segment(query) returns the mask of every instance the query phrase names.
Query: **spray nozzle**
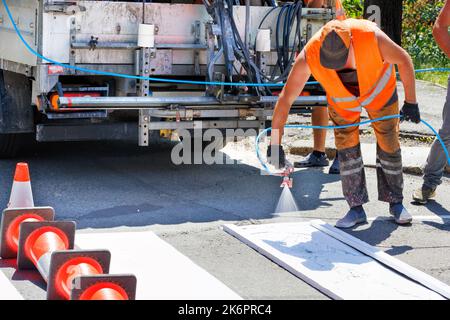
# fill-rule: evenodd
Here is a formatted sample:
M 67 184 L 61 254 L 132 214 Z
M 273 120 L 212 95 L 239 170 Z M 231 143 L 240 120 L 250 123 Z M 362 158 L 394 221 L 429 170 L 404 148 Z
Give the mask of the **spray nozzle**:
M 280 186 L 282 188 L 286 187 L 291 188 L 293 187 L 293 180 L 290 176 L 294 171 L 294 167 L 289 163 L 287 163 L 285 169 L 281 175 L 283 178 L 282 182 Z
M 291 189 L 293 186 L 293 179 L 288 176 L 284 176 L 282 182 L 280 186 L 282 188 L 287 187 Z

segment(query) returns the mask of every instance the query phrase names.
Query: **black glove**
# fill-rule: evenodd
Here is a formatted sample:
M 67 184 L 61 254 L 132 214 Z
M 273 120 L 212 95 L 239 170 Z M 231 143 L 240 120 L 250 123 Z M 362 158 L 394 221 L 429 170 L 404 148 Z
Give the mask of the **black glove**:
M 269 145 L 268 149 L 267 150 L 267 158 L 269 163 L 274 166 L 278 169 L 283 169 L 286 165 L 285 153 L 281 145 Z
M 407 103 L 406 100 L 400 112 L 401 117 L 402 115 L 402 120 L 410 121 L 414 123 L 420 123 L 421 117 L 420 118 L 420 113 L 417 102 L 416 104 Z

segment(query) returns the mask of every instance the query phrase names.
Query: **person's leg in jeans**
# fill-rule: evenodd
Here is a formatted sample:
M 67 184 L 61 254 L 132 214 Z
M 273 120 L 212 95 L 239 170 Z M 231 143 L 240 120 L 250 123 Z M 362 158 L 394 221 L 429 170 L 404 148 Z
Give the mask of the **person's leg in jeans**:
M 441 184 L 441 180 L 443 176 L 447 162 L 447 157 L 438 139 L 436 138 L 431 148 L 424 170 L 424 181 L 422 187 L 414 192 L 413 197 L 414 200 L 421 203 L 425 203 L 430 199 L 434 197 L 437 186 Z M 439 133 L 448 150 L 450 147 L 450 76 L 449 78 L 449 86 L 447 92 L 447 96 L 442 115 L 443 123 Z

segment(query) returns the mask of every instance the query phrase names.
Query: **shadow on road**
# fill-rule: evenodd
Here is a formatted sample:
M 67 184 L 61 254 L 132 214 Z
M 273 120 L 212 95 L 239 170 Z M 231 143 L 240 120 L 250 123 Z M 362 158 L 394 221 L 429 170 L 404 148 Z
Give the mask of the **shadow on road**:
M 430 200 L 426 205 L 422 205 L 425 207 L 431 212 L 438 216 L 442 216 L 440 217 L 447 216 L 447 218 L 450 214 L 450 211 L 445 208 L 438 202 L 434 200 Z M 440 230 L 446 231 L 450 231 L 450 223 L 447 222 L 449 221 L 445 219 L 443 223 L 439 222 L 429 221 L 423 221 L 424 224 L 434 227 Z M 417 203 L 413 202 L 413 204 L 418 205 Z
M 424 206 L 430 211 L 438 216 L 443 216 L 450 215 L 450 211 L 449 211 L 445 208 L 438 202 L 434 201 L 430 201 L 429 203 Z
M 326 207 L 331 207 L 335 201 L 345 201 L 344 197 L 324 197 L 325 193 L 323 189 L 326 184 L 333 183 L 340 181 L 340 175 L 330 175 L 323 172 L 323 169 L 308 169 L 306 170 L 298 171 L 293 175 L 294 181 L 292 191 L 293 196 L 294 196 L 298 205 L 299 211 L 313 210 Z
M 425 207 L 438 216 L 446 216 L 450 215 L 450 212 L 439 203 L 435 201 L 430 201 Z M 424 221 L 423 223 L 430 226 L 434 227 L 440 230 L 446 231 L 450 231 L 450 223 L 445 223 L 449 221 L 444 219 L 444 223 L 437 222 L 431 221 Z
M 373 246 L 379 245 L 386 240 L 391 237 L 392 233 L 399 228 L 410 228 L 411 225 L 400 226 L 393 221 L 384 219 L 379 217 L 372 222 L 368 228 L 364 229 L 347 230 L 348 233 L 369 244 Z M 394 246 L 384 252 L 388 254 L 393 256 L 402 254 L 413 249 L 413 247 L 406 245 L 400 246 Z
M 171 160 L 171 151 L 174 143 L 163 143 L 144 148 L 137 147 L 135 141 L 130 142 L 68 143 L 48 143 L 40 145 L 24 157 L 20 159 L 0 161 L 0 189 L 8 191 L 0 193 L 0 206 L 5 207 L 8 200 L 15 164 L 19 161 L 27 161 L 30 166 L 35 205 L 49 205 L 55 208 L 58 219 L 76 220 L 78 228 L 108 228 L 122 226 L 144 226 L 158 224 L 178 224 L 188 222 L 228 221 L 271 218 L 281 192 L 280 186 L 281 178 L 262 175 L 258 169 L 252 166 L 237 163 L 233 165 L 190 165 L 174 165 Z M 309 170 L 296 173 L 293 193 L 300 205 L 300 210 L 310 210 L 325 206 L 331 206 L 331 202 L 342 198 L 331 198 L 318 200 L 325 184 L 337 181 L 340 177 L 327 175 L 318 170 Z M 229 159 L 227 155 L 221 153 L 225 160 Z
M 0 269 L 15 269 L 11 279 L 15 281 L 28 281 L 39 287 L 44 290 L 46 290 L 47 286 L 46 282 L 43 279 L 39 272 L 35 270 L 17 270 L 17 266 L 16 259 L 0 259 Z

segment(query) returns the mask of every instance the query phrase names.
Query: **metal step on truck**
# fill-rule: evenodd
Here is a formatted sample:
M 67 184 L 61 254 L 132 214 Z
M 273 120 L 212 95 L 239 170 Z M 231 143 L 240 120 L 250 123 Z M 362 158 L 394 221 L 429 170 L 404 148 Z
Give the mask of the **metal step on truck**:
M 135 139 L 140 146 L 148 146 L 150 141 L 180 129 L 252 129 L 259 130 L 269 125 L 274 104 L 298 52 L 317 30 L 334 16 L 332 8 L 313 9 L 302 7 L 302 2 L 284 2 L 271 0 L 135 1 L 62 1 L 40 0 L 2 0 L 0 4 L 0 157 L 13 157 L 23 141 L 30 139 L 38 141 L 71 141 Z M 293 113 L 309 112 L 312 107 L 325 105 L 326 100 L 320 86 L 313 84 L 307 86 L 292 108 Z

